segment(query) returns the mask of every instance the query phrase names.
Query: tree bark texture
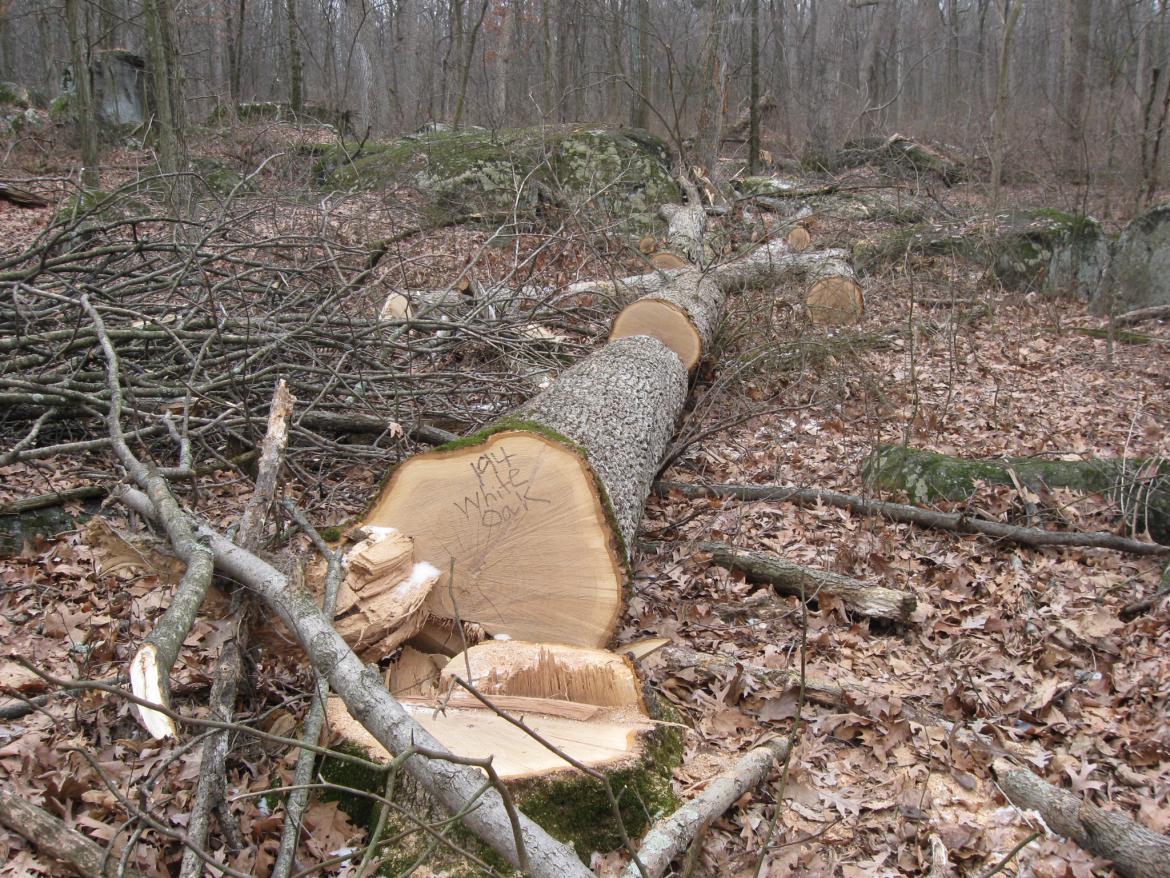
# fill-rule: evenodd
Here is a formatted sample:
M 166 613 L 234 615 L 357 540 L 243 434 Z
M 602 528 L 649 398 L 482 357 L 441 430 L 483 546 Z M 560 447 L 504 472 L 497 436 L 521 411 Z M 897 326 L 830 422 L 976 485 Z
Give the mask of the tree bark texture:
M 699 551 L 710 553 L 712 562 L 730 570 L 737 570 L 746 574 L 749 581 L 770 583 L 779 593 L 814 601 L 820 596 L 831 596 L 840 600 L 851 611 L 870 617 L 906 621 L 916 608 L 916 599 L 913 594 L 880 586 L 873 586 L 833 572 L 813 569 L 789 562 L 763 551 L 739 548 L 717 541 L 698 541 L 688 545 Z
M 1001 758 L 994 763 L 993 768 L 998 784 L 1007 798 L 1018 808 L 1038 811 L 1050 831 L 1071 839 L 1092 855 L 1109 859 L 1120 874 L 1129 878 L 1165 878 L 1170 872 L 1170 838 L 1154 832 L 1115 811 L 1107 811 L 1085 801 L 1080 797 L 1051 785 L 1027 770 L 1018 768 Z

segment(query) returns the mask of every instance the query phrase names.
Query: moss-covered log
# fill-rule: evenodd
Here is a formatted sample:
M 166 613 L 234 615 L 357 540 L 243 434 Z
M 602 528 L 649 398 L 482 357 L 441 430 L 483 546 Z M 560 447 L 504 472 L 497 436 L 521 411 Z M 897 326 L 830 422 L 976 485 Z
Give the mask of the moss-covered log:
M 964 500 L 974 496 L 979 482 L 1001 485 L 1022 484 L 1036 493 L 1053 488 L 1064 488 L 1083 493 L 1103 494 L 1115 500 L 1127 518 L 1141 529 L 1146 527 L 1157 542 L 1170 543 L 1170 463 L 1161 460 L 1115 459 L 1063 460 L 1038 458 L 1010 458 L 998 460 L 970 460 L 897 445 L 878 445 L 863 464 L 863 476 L 869 489 L 904 492 L 915 505 L 929 505 L 938 500 Z
M 621 607 L 627 557 L 656 471 L 685 399 L 687 375 L 677 355 L 655 338 L 637 336 L 616 340 L 563 373 L 549 389 L 474 436 L 407 460 L 391 476 L 364 519 L 365 524 L 394 527 L 415 539 L 415 557 L 429 561 L 445 573 L 427 601 L 432 614 L 481 624 L 491 635 L 600 647 L 610 641 Z

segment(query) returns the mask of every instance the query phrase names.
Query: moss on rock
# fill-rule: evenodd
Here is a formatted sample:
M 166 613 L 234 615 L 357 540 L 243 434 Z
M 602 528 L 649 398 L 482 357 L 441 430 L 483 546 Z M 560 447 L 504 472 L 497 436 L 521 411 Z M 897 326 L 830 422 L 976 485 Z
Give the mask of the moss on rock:
M 517 211 L 532 215 L 541 204 L 566 208 L 598 208 L 640 227 L 654 225 L 658 205 L 681 198 L 673 176 L 671 153 L 662 140 L 642 130 L 568 126 L 489 131 L 431 129 L 398 140 L 370 145 L 343 144 L 330 149 L 316 164 L 314 170 L 324 186 L 348 189 L 412 185 L 426 196 L 438 220 Z

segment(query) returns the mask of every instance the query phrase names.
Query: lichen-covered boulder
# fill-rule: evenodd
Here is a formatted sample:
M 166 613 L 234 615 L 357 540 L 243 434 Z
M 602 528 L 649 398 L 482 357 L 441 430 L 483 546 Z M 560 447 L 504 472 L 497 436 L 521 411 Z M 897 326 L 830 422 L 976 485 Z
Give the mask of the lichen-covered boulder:
M 323 186 L 347 189 L 410 186 L 421 192 L 438 218 L 491 217 L 506 213 L 532 214 L 542 205 L 571 209 L 583 207 L 599 208 L 636 226 L 653 224 L 658 205 L 680 199 L 670 151 L 661 139 L 642 130 L 576 126 L 497 130 L 444 130 L 436 126 L 404 138 L 380 144 L 331 148 L 315 167 Z
M 1100 224 L 1091 217 L 1049 209 L 1018 210 L 1000 217 L 991 255 L 990 272 L 1005 288 L 1017 290 L 1044 290 L 1051 293 L 1072 293 L 1083 299 L 1089 299 L 1097 289 L 1108 258 L 1108 244 Z
M 1139 308 L 1170 304 L 1170 201 L 1157 206 L 1134 218 L 1122 232 L 1114 247 L 1109 269 L 1099 292 L 1092 302 L 1092 310 L 1097 314 L 1120 313 Z

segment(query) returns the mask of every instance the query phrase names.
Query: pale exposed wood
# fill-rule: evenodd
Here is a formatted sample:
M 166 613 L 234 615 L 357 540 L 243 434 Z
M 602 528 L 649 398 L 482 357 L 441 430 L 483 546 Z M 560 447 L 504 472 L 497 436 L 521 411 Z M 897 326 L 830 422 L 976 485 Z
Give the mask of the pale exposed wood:
M 636 336 L 616 340 L 564 372 L 550 388 L 519 408 L 492 433 L 474 442 L 417 455 L 398 467 L 365 518 L 365 524 L 400 528 L 415 538 L 416 555 L 435 564 L 444 575 L 427 602 L 432 614 L 482 625 L 492 636 L 600 647 L 610 641 L 620 611 L 627 558 L 654 477 L 686 396 L 686 374 L 677 356 L 654 337 Z
M 350 581 L 356 589 L 373 585 L 370 580 L 389 580 L 394 582 L 406 577 L 413 563 L 413 543 L 411 539 L 393 529 L 369 528 L 367 537 L 353 547 L 347 554 L 347 561 L 350 571 L 360 575 Z
M 650 261 L 654 268 L 661 270 L 669 270 L 690 268 L 693 267 L 692 263 L 673 253 L 664 251 L 656 253 L 651 256 Z
M 619 654 L 629 656 L 635 661 L 639 661 L 660 650 L 670 645 L 670 638 L 662 637 L 648 637 L 619 646 L 616 650 Z
M 489 697 L 498 694 L 563 700 L 600 706 L 642 709 L 640 685 L 632 665 L 623 657 L 607 651 L 554 644 L 511 641 L 489 641 L 478 645 L 451 659 L 441 674 L 449 690 L 455 677 L 461 678 Z M 471 680 L 465 679 L 470 668 Z
M 509 781 L 574 771 L 570 765 L 512 724 L 487 710 L 454 708 L 438 713 L 433 706 L 407 702 L 402 706 L 414 720 L 446 747 L 462 756 L 482 758 L 493 756 L 493 766 L 502 780 Z M 551 743 L 588 766 L 609 770 L 636 762 L 642 755 L 644 737 L 655 727 L 647 718 L 636 715 L 624 716 L 615 713 L 582 721 L 540 714 L 525 715 L 525 723 Z M 358 747 L 373 759 L 387 761 L 391 756 L 366 730 L 349 715 L 340 699 L 331 699 L 328 709 L 329 724 L 338 738 Z
M 406 645 L 386 673 L 388 688 L 393 695 L 401 700 L 409 697 L 430 698 L 438 692 L 440 673 L 449 659 L 445 655 L 425 653 Z
M 335 627 L 354 650 L 368 658 L 381 658 L 418 633 L 429 614 L 424 605 L 441 575 L 439 570 L 427 562 L 419 562 L 411 567 L 409 575 L 405 578 L 390 577 L 363 581 L 362 577 L 351 572 L 342 584 L 339 591 Z
M 796 225 L 786 236 L 786 242 L 793 252 L 803 252 L 807 250 L 811 244 L 811 236 L 808 230 L 804 226 Z
M 508 695 L 492 695 L 488 698 L 495 707 L 517 716 L 535 713 L 582 721 L 587 721 L 603 713 L 606 709 L 595 705 L 555 699 Z M 441 696 L 407 696 L 399 700 L 422 706 L 429 706 L 433 709 L 460 708 L 483 710 L 483 704 L 473 695 L 460 689 Z
M 641 238 L 639 242 L 638 249 L 642 254 L 647 255 L 654 253 L 657 248 L 657 241 L 653 236 L 647 235 Z
M 864 302 L 860 286 L 852 277 L 839 274 L 835 274 L 817 279 L 810 287 L 806 295 L 806 304 L 811 322 L 820 325 L 850 325 L 857 322 L 864 313 Z
M 609 535 L 608 521 L 586 462 L 560 444 L 537 433 L 508 431 L 493 435 L 473 449 L 439 450 L 415 456 L 395 472 L 387 489 L 367 517 L 367 523 L 408 526 L 415 537 L 416 553 L 446 567 L 450 558 L 456 558 L 452 582 L 454 601 L 445 583 L 433 590 L 427 605 L 438 616 L 476 621 L 494 634 L 600 645 L 607 641 L 621 608 L 622 561 Z
M 703 341 L 698 331 L 684 309 L 673 303 L 660 298 L 653 297 L 638 300 L 623 309 L 615 320 L 610 335 L 611 339 L 637 335 L 650 335 L 657 338 L 675 352 L 688 370 L 694 367 L 702 355 Z

